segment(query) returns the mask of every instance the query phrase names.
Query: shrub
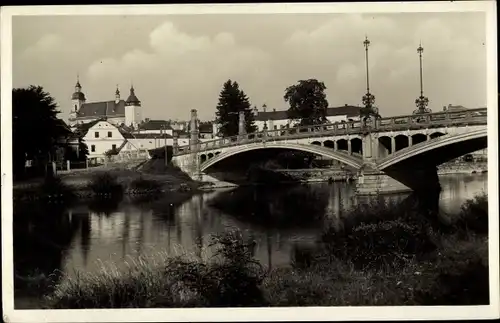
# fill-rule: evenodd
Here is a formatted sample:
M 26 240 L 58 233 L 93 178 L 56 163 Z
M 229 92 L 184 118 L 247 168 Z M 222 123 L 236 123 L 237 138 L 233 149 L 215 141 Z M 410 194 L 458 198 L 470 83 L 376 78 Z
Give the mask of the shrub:
M 99 173 L 94 175 L 89 184 L 89 189 L 95 194 L 99 196 L 117 196 L 123 194 L 123 188 L 118 182 L 116 176 L 110 174 L 110 173 L 105 172 L 103 173 Z
M 62 182 L 61 178 L 54 176 L 47 176 L 41 185 L 38 189 L 38 194 L 45 198 L 51 198 L 55 197 L 62 198 L 66 198 L 73 197 L 74 194 L 71 188 Z
M 141 177 L 134 179 L 130 184 L 130 188 L 141 192 L 155 193 L 160 191 L 161 189 L 161 185 L 159 182 L 152 180 L 148 179 L 144 179 L 141 175 Z
M 201 297 L 201 303 L 205 306 L 222 306 L 226 307 L 249 306 L 260 306 L 265 305 L 264 295 L 259 287 L 265 276 L 265 272 L 258 261 L 253 258 L 253 251 L 254 243 L 245 242 L 242 233 L 236 230 L 219 235 L 214 235 L 212 238 L 211 246 L 216 246 L 216 250 L 211 262 L 206 264 L 187 262 L 182 262 L 178 263 L 178 280 Z
M 488 196 L 485 192 L 477 195 L 472 199 L 467 200 L 461 207 L 461 211 L 457 219 L 453 224 L 457 230 L 461 230 L 470 231 L 483 235 L 488 234 Z

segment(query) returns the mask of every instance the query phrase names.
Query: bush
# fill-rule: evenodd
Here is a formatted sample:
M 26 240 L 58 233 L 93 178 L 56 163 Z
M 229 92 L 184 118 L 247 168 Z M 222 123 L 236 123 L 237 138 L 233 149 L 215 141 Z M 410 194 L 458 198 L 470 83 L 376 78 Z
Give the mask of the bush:
M 138 178 L 133 180 L 130 184 L 130 188 L 133 190 L 138 190 L 136 191 L 151 193 L 155 193 L 160 191 L 162 186 L 159 182 L 153 180 L 145 179 L 142 176 Z
M 431 223 L 410 208 L 408 204 L 397 204 L 393 202 L 376 199 L 367 204 L 357 204 L 352 210 L 342 214 L 339 226 L 329 225 L 320 238 L 326 253 L 323 257 L 332 257 L 352 262 L 357 269 L 391 269 L 400 268 L 415 257 L 419 257 L 436 249 Z
M 74 196 L 74 193 L 70 187 L 63 183 L 59 177 L 53 176 L 47 176 L 44 181 L 38 189 L 38 194 L 44 198 L 69 198 Z
M 461 207 L 461 211 L 457 219 L 453 224 L 457 230 L 471 231 L 478 234 L 484 235 L 488 234 L 488 196 L 485 192 L 477 195 L 472 199 L 467 200 Z
M 200 297 L 199 302 L 205 306 L 228 307 L 253 306 L 261 306 L 266 304 L 260 286 L 265 276 L 265 272 L 258 261 L 253 258 L 254 242 L 245 242 L 242 233 L 236 230 L 212 237 L 211 246 L 217 247 L 211 262 L 207 264 L 183 262 L 178 263 L 177 279 Z
M 122 185 L 117 182 L 117 177 L 106 172 L 104 173 L 99 173 L 94 175 L 89 184 L 89 189 L 95 194 L 99 196 L 118 196 L 123 193 L 123 189 Z

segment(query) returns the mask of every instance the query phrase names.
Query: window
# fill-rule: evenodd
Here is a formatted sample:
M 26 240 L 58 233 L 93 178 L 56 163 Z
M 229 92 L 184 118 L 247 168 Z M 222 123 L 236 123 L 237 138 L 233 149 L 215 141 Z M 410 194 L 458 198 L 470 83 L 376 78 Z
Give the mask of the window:
M 75 113 L 77 110 L 77 105 L 75 105 L 74 107 Z
M 110 131 L 109 130 L 107 134 L 108 138 L 111 138 L 112 136 L 112 132 Z
M 91 145 L 91 152 L 95 152 L 95 145 Z
M 274 125 L 274 130 L 277 130 L 277 125 Z
M 112 146 L 112 150 L 115 151 L 116 149 L 116 144 L 113 144 Z
M 95 132 L 95 138 L 99 138 L 99 132 Z

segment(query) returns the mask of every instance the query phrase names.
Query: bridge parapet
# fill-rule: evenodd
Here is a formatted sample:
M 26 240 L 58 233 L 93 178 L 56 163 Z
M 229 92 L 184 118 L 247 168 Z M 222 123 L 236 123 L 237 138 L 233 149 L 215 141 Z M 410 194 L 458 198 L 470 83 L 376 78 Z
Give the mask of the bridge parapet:
M 362 120 L 337 123 L 329 123 L 325 124 L 263 131 L 201 142 L 193 145 L 188 145 L 176 148 L 174 154 L 176 156 L 220 148 L 235 146 L 252 143 L 271 141 L 276 141 L 318 137 L 357 134 L 364 134 L 370 132 L 379 132 L 412 130 L 430 128 L 475 125 L 483 125 L 487 123 L 487 108 L 482 108 L 459 111 L 447 111 L 418 115 L 410 115 L 389 117 L 371 120 L 365 124 Z

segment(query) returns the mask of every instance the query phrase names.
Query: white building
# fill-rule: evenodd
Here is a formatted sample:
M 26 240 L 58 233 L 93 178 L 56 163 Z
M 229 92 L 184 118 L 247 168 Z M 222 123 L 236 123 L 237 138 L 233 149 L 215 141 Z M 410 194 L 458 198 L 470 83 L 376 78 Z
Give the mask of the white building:
M 78 136 L 82 137 L 88 148 L 88 159 L 92 161 L 102 162 L 106 156 L 105 153 L 111 150 L 119 151 L 125 145 L 126 141 L 125 137 L 121 130 L 118 127 L 106 120 L 103 119 L 97 120 L 87 123 L 80 124 L 75 127 L 74 131 Z
M 288 118 L 288 114 L 287 110 L 276 111 L 274 108 L 273 111 L 266 111 L 266 108 L 264 104 L 262 112 L 254 108 L 255 124 L 259 131 L 263 131 L 265 123 L 267 126 L 267 130 L 275 130 L 282 129 L 293 126 L 294 121 Z M 332 123 L 353 120 L 359 120 L 360 111 L 360 107 L 356 106 L 351 106 L 346 104 L 346 105 L 339 107 L 333 107 L 327 108 L 327 113 L 326 117 L 328 122 Z
M 135 94 L 134 86 L 131 86 L 129 95 L 126 101 L 121 99 L 119 90 L 117 87 L 115 94 L 115 99 L 113 100 L 97 102 L 87 102 L 78 79 L 75 87 L 75 91 L 72 96 L 72 103 L 70 111 L 70 115 L 68 120 L 70 126 L 87 123 L 106 118 L 107 121 L 117 126 L 122 125 L 133 126 L 135 127 L 143 121 L 141 103 Z

